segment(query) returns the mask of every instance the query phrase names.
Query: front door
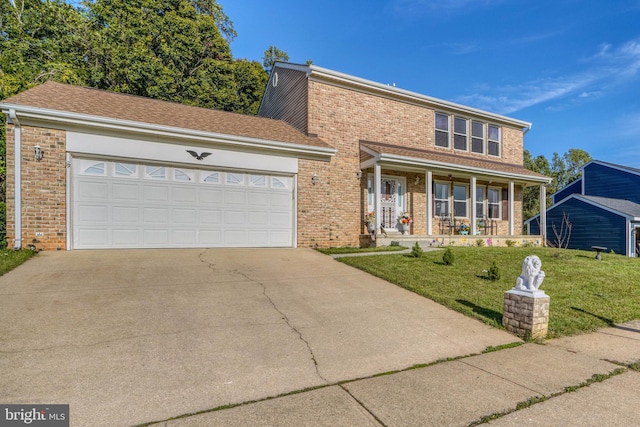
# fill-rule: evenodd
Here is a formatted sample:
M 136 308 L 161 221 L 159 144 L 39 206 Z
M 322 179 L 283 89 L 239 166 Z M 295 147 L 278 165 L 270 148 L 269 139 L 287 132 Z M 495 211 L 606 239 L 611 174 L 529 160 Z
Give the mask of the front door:
M 381 179 L 381 217 L 378 223 L 386 229 L 395 229 L 398 225 L 398 218 L 405 210 L 405 179 L 400 177 L 384 176 Z M 375 197 L 373 185 L 373 176 L 370 176 L 368 186 L 369 191 L 368 204 L 368 210 L 371 211 L 374 209 L 374 203 Z

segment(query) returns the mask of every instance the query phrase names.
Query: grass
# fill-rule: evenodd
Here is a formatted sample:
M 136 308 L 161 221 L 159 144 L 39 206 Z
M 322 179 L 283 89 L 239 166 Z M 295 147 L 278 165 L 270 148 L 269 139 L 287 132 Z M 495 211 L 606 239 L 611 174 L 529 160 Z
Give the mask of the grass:
M 317 249 L 318 251 L 328 255 L 348 254 L 352 253 L 371 252 L 385 252 L 400 251 L 410 249 L 403 246 L 381 246 L 379 247 L 360 248 L 354 247 L 349 247 L 327 248 L 326 249 L 322 248 Z
M 477 318 L 494 327 L 501 328 L 504 292 L 514 287 L 525 257 L 534 254 L 540 257 L 546 277 L 541 287 L 551 298 L 548 338 L 574 335 L 593 331 L 599 328 L 640 319 L 640 259 L 604 253 L 602 261 L 595 261 L 593 252 L 542 248 L 492 247 L 451 247 L 456 261 L 449 267 L 442 262 L 443 251 L 428 251 L 420 259 L 401 254 L 360 257 L 342 258 L 341 262 L 366 271 L 469 316 Z M 495 281 L 487 280 L 487 271 L 494 260 L 501 273 L 501 278 Z
M 29 250 L 20 250 L 2 249 L 0 252 L 0 276 L 6 273 L 20 265 L 33 256 L 36 252 Z

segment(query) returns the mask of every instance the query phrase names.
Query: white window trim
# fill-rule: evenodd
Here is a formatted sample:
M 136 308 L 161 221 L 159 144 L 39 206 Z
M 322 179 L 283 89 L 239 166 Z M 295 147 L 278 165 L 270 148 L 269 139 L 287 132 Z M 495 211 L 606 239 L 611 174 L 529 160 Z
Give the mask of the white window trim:
M 453 214 L 453 207 L 451 203 L 452 196 L 452 192 L 451 183 L 447 181 L 434 181 L 434 213 L 435 217 L 440 217 L 444 216 L 448 217 Z M 436 207 L 436 202 L 441 201 L 447 200 L 448 212 L 444 215 L 438 213 Z M 439 184 L 447 186 L 447 191 L 448 191 L 446 199 L 441 199 L 437 197 L 437 187 Z
M 501 126 L 490 123 L 488 123 L 486 127 L 487 137 L 486 141 L 487 151 L 487 155 L 493 157 L 498 158 L 502 157 L 502 148 L 503 144 L 502 137 L 502 128 Z M 490 140 L 489 137 L 489 127 L 491 126 L 496 127 L 498 130 L 498 140 Z M 489 153 L 489 146 L 490 142 L 497 142 L 498 148 L 498 153 L 497 155 Z
M 450 114 L 436 111 L 434 114 L 434 147 L 450 149 L 452 148 L 452 115 Z M 448 128 L 447 133 L 447 146 L 441 146 L 436 144 L 436 132 L 440 131 L 441 132 L 446 132 L 444 131 L 436 127 L 436 115 L 442 115 L 447 117 Z
M 453 127 L 452 131 L 453 135 L 453 146 L 452 146 L 455 151 L 464 152 L 470 152 L 470 127 L 469 129 L 470 124 L 470 120 L 467 118 L 453 115 L 452 117 Z M 466 141 L 465 145 L 465 149 L 455 148 L 455 139 L 456 135 L 464 136 Z M 456 119 L 460 120 L 464 120 L 465 124 L 465 134 L 458 133 L 455 129 L 455 125 Z
M 453 182 L 451 185 L 451 189 L 450 194 L 451 192 L 452 206 L 452 213 L 455 218 L 469 218 L 469 207 L 470 209 L 469 202 L 470 196 L 469 185 L 465 183 L 459 183 Z M 456 201 L 455 196 L 455 187 L 465 187 L 465 212 L 464 216 L 455 215 L 455 205 Z
M 474 154 L 480 154 L 484 155 L 487 151 L 488 129 L 488 125 L 487 123 L 472 119 L 470 122 L 470 138 L 469 151 Z M 479 152 L 473 150 L 473 139 L 479 139 L 478 137 L 474 137 L 473 132 L 473 123 L 477 123 L 482 125 L 482 150 Z
M 502 187 L 488 186 L 487 189 L 487 218 L 493 220 L 501 220 L 502 218 Z M 489 198 L 489 190 L 496 190 L 498 193 L 498 216 L 496 217 L 490 217 L 489 215 L 490 211 L 489 206 L 490 205 Z

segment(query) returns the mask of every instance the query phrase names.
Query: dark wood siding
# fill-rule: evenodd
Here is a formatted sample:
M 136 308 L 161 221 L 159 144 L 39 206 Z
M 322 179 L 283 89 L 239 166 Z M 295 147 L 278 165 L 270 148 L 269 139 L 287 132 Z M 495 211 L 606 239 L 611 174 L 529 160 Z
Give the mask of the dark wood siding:
M 547 212 L 547 238 L 550 243 L 557 244 L 556 231 L 559 235 L 564 213 L 566 213 L 572 225 L 572 229 L 568 248 L 573 249 L 591 250 L 591 246 L 603 246 L 619 254 L 626 254 L 626 219 L 622 216 L 574 198 L 570 198 L 563 203 L 552 206 Z M 556 233 L 552 228 L 555 223 Z
M 582 179 L 578 179 L 565 187 L 556 193 L 553 197 L 552 203 L 554 204 L 562 200 L 572 194 L 581 194 L 582 188 Z
M 306 73 L 302 71 L 276 67 L 273 70 L 268 82 L 258 114 L 259 116 L 282 120 L 304 133 L 307 134 L 308 130 L 308 82 Z
M 629 200 L 640 204 L 640 175 L 606 166 L 596 163 L 592 163 L 585 167 L 584 173 L 585 185 L 585 195 L 596 196 Z

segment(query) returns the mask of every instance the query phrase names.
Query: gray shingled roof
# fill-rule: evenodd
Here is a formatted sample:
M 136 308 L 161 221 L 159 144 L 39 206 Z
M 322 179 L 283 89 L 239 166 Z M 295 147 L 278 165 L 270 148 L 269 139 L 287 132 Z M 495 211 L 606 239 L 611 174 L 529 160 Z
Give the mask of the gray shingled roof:
M 635 203 L 627 200 L 621 199 L 617 199 L 593 196 L 579 195 L 579 197 L 589 200 L 597 204 L 602 206 L 616 211 L 628 216 L 631 216 L 636 218 L 640 218 L 640 204 Z
M 75 113 L 79 115 L 96 116 L 135 122 L 208 132 L 324 148 L 333 148 L 320 138 L 307 136 L 283 121 L 209 109 L 125 94 L 63 84 L 50 81 L 4 100 L 4 104 L 16 105 L 47 110 Z

